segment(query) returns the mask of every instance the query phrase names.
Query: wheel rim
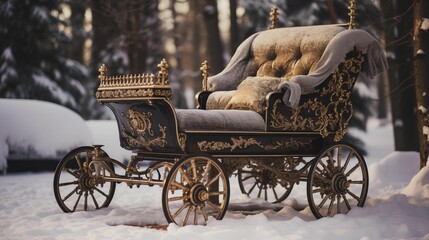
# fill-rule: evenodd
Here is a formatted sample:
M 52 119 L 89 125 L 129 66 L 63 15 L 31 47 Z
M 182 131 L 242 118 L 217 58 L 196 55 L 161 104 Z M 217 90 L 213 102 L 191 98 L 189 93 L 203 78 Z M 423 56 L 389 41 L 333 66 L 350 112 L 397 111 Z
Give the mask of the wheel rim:
M 293 187 L 293 183 L 285 180 L 279 179 L 273 172 L 266 168 L 258 164 L 251 161 L 248 165 L 238 170 L 238 176 L 239 186 L 242 193 L 247 195 L 251 198 L 262 198 L 266 201 L 273 203 L 279 203 L 286 199 L 291 192 Z M 279 166 L 275 166 L 278 162 L 274 162 L 271 164 L 274 168 Z
M 171 169 L 164 186 L 162 197 L 164 214 L 168 222 L 173 222 L 180 226 L 191 225 L 205 225 L 210 217 L 220 220 L 222 219 L 226 211 L 229 199 L 229 182 L 220 164 L 217 160 L 204 156 L 189 156 L 176 163 Z
M 109 205 L 114 195 L 116 184 L 115 182 L 95 182 L 93 176 L 93 171 L 90 169 L 89 164 L 92 160 L 93 154 L 93 147 L 81 147 L 72 151 L 64 157 L 57 167 L 54 177 L 54 192 L 56 200 L 61 209 L 65 212 L 86 211 L 90 211 L 106 207 Z M 110 176 L 110 173 L 103 166 L 101 172 L 106 176 Z M 113 165 L 109 164 L 112 171 L 113 169 Z M 104 153 L 106 157 L 108 155 Z
M 366 164 L 362 155 L 355 150 L 351 145 L 342 143 L 333 146 L 322 152 L 317 159 L 315 159 L 310 170 L 307 185 L 307 195 L 310 208 L 316 218 L 331 216 L 338 214 L 345 214 L 349 212 L 353 206 L 363 207 L 366 199 L 368 188 L 368 172 Z

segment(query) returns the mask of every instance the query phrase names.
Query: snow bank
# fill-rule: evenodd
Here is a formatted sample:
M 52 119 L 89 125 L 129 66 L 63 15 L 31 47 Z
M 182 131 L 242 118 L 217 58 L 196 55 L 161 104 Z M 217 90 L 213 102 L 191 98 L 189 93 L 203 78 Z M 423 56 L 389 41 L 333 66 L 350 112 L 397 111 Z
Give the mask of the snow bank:
M 120 145 L 119 136 L 119 132 L 117 122 L 114 120 L 92 120 L 86 122 L 90 130 L 95 144 L 104 145 L 103 150 L 112 158 L 121 161 L 130 160 L 132 152 L 124 149 Z
M 429 202 L 429 166 L 425 166 L 427 167 L 422 168 L 411 180 L 409 184 L 401 191 L 404 194 L 418 198 L 427 198 Z
M 1 125 L 0 132 L 0 170 L 3 170 L 7 165 L 6 160 L 13 149 L 18 155 L 23 156 L 28 159 L 42 158 L 56 158 L 61 159 L 67 152 L 76 147 L 83 145 L 92 145 L 92 140 L 91 135 L 85 121 L 76 113 L 62 106 L 51 103 L 33 100 L 0 99 L 0 109 L 1 113 L 0 120 Z

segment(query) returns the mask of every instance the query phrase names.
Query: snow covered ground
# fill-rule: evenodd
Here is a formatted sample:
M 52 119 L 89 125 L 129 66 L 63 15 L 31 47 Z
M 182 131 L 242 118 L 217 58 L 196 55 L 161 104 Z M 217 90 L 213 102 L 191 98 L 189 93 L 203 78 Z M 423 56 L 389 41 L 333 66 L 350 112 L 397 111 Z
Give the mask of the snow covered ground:
M 221 239 L 225 240 L 230 239 L 429 239 L 429 167 L 418 172 L 419 166 L 418 154 L 414 152 L 393 152 L 393 139 L 391 125 L 379 126 L 377 121 L 372 121 L 366 134 L 358 132 L 367 145 L 369 154 L 366 158 L 369 168 L 370 186 L 367 203 L 363 208 L 354 208 L 349 214 L 316 220 L 307 206 L 305 186 L 303 183 L 295 187 L 290 197 L 283 203 L 274 206 L 262 201 L 249 199 L 240 193 L 236 177 L 230 179 L 232 191 L 229 210 L 222 221 L 210 220 L 207 226 L 188 226 L 180 228 L 172 224 L 168 226 L 167 231 L 157 230 L 142 226 L 167 224 L 163 215 L 161 201 L 161 187 L 145 187 L 130 189 L 123 184 L 118 185 L 111 205 L 107 208 L 92 212 L 78 212 L 70 214 L 64 214 L 56 204 L 52 188 L 53 173 L 29 173 L 0 176 L 0 239 Z M 89 122 L 88 125 L 93 132 L 92 137 L 95 142 L 106 145 L 106 151 L 113 157 L 119 158 L 127 156 L 118 146 L 115 122 Z M 267 210 L 253 215 L 243 214 L 239 210 L 256 204 L 279 211 Z

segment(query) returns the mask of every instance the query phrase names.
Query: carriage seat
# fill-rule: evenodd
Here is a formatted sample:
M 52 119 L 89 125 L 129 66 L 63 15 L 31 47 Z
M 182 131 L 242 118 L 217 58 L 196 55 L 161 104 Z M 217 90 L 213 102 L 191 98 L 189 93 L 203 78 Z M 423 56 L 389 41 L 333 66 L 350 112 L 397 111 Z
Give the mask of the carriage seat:
M 227 66 L 221 73 L 208 78 L 208 90 L 214 92 L 208 96 L 205 109 L 241 109 L 255 111 L 264 115 L 264 100 L 269 92 L 285 90 L 281 87 L 289 88 L 288 97 L 295 97 L 291 103 L 284 97 L 285 104 L 294 107 L 298 104 L 299 95 L 313 92 L 315 87 L 333 73 L 348 52 L 352 51 L 356 47 L 362 50 L 366 51 L 370 45 L 379 45 L 373 44 L 374 40 L 367 32 L 360 30 L 348 30 L 339 25 L 326 25 L 324 26 L 311 26 L 273 29 L 257 33 L 249 37 L 240 45 Z M 377 47 L 377 55 L 381 54 Z
M 324 82 L 332 81 L 332 75 L 343 66 L 347 55 L 357 50 L 364 52 L 366 58 L 362 65 L 356 66 L 356 74 L 363 72 L 372 77 L 386 68 L 386 62 L 383 51 L 377 41 L 367 32 L 360 30 L 350 30 L 338 25 L 326 25 L 324 26 L 314 26 L 273 29 L 257 33 L 249 37 L 240 45 L 227 66 L 221 73 L 208 78 L 206 96 L 205 103 L 199 104 L 204 110 L 179 110 L 177 115 L 178 119 L 179 130 L 218 130 L 241 131 L 263 131 L 270 128 L 267 118 L 273 115 L 272 111 L 266 114 L 265 110 L 273 107 L 267 101 L 270 92 L 283 92 L 283 104 L 290 109 L 298 106 L 301 95 L 317 92 L 317 87 Z M 335 131 L 343 129 L 346 124 L 334 119 L 318 125 L 325 126 L 336 126 L 328 129 L 312 126 L 300 127 L 301 125 L 317 121 L 316 117 L 308 119 L 309 114 L 301 116 L 302 124 L 290 123 L 297 129 L 302 129 L 308 131 Z M 321 95 L 339 94 L 333 90 L 337 88 L 332 86 Z M 328 95 L 323 101 L 316 103 L 328 106 L 332 99 Z M 281 110 L 285 115 L 283 121 L 290 121 L 287 115 L 292 116 L 290 110 Z M 351 90 L 356 78 L 352 78 L 353 84 L 347 87 L 347 91 Z M 349 93 L 344 93 L 348 97 L 343 97 L 340 101 L 348 101 Z M 336 82 L 337 86 L 342 89 L 341 82 Z M 290 127 L 278 127 L 283 131 Z M 280 121 L 281 117 L 277 117 L 275 121 Z M 199 92 L 196 98 L 200 101 Z M 348 118 L 343 121 L 348 122 Z

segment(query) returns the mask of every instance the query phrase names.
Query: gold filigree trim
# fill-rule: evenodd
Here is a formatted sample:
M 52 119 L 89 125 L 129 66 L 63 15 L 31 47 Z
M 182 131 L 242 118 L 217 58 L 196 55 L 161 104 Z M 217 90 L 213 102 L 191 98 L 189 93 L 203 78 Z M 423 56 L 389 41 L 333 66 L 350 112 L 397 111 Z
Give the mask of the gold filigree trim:
M 122 135 L 130 146 L 135 147 L 143 147 L 150 151 L 151 151 L 153 146 L 163 147 L 167 144 L 166 137 L 166 127 L 158 123 L 159 131 L 160 136 L 156 136 L 152 129 L 152 123 L 151 119 L 152 113 L 150 112 L 140 112 L 132 109 L 128 109 L 127 117 L 132 132 L 127 131 L 124 126 L 121 127 L 121 131 Z
M 276 141 L 275 144 L 268 144 L 264 145 L 262 142 L 258 141 L 254 138 L 244 138 L 241 136 L 237 138 L 231 138 L 231 142 L 213 141 L 205 141 L 197 142 L 198 148 L 202 151 L 217 151 L 226 149 L 230 149 L 231 152 L 237 149 L 245 149 L 251 146 L 256 146 L 260 148 L 265 150 L 286 149 L 291 149 L 295 150 L 310 146 L 310 143 L 305 143 L 296 141 L 292 138 L 288 141 Z
M 184 151 L 186 150 L 186 141 L 187 137 L 185 133 L 179 133 L 178 138 L 179 145 L 183 152 Z
M 272 110 L 270 113 L 270 127 L 284 131 L 309 130 L 319 132 L 322 137 L 327 137 L 330 129 L 336 131 L 334 138 L 335 142 L 341 140 L 347 131 L 348 123 L 352 116 L 353 112 L 352 104 L 350 98 L 353 85 L 357 78 L 357 74 L 355 77 L 350 76 L 351 72 L 353 74 L 360 72 L 362 64 L 364 60 L 364 56 L 362 52 L 358 51 L 357 57 L 346 59 L 343 63 L 343 69 L 336 69 L 327 85 L 320 92 L 320 97 L 325 97 L 329 96 L 329 104 L 323 104 L 321 98 L 314 98 L 308 100 L 297 107 L 292 109 L 290 115 L 284 115 L 279 108 L 283 103 L 279 98 L 273 104 Z
M 99 101 L 109 99 L 132 98 L 157 96 L 171 98 L 171 89 L 169 84 L 168 71 L 168 65 L 164 58 L 158 65 L 159 71 L 157 75 L 150 73 L 116 76 L 107 76 L 108 69 L 105 64 L 102 64 L 99 70 L 99 79 L 100 83 L 96 93 L 96 96 Z

